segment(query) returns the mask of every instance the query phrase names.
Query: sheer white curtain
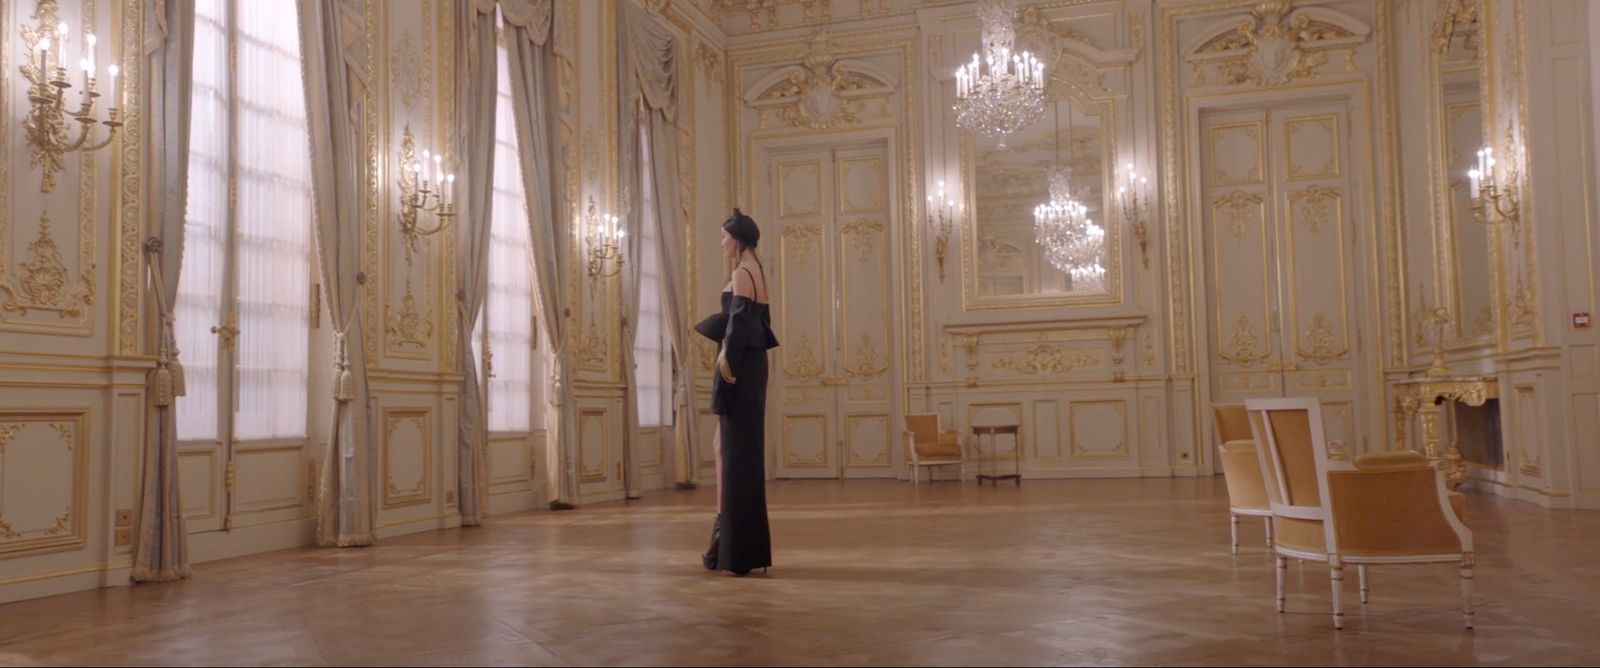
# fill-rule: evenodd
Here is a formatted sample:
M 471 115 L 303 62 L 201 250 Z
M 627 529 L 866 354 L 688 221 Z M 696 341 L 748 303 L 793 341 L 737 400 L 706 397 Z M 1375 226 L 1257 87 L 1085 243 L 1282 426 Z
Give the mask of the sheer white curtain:
M 669 345 L 665 340 L 660 261 L 658 256 L 660 243 L 653 180 L 648 175 L 652 158 L 647 134 L 641 126 L 638 134 L 639 150 L 641 223 L 638 265 L 639 275 L 637 330 L 634 346 L 634 375 L 638 419 L 640 427 L 653 428 L 672 425 L 667 379 Z
M 234 431 L 238 439 L 301 438 L 307 436 L 311 246 L 310 231 L 311 184 L 308 129 L 296 14 L 277 3 L 236 0 L 236 48 L 237 52 L 235 158 L 238 192 L 235 215 L 237 223 L 237 306 L 241 333 L 237 345 L 238 401 Z
M 197 4 L 194 112 L 191 136 L 191 170 L 186 235 L 198 242 L 186 254 L 177 303 L 178 344 L 197 371 L 189 372 L 189 394 L 179 401 L 179 434 L 182 439 L 218 438 L 220 410 L 232 410 L 233 440 L 304 438 L 307 433 L 311 272 L 310 206 L 311 178 L 307 120 L 296 13 L 271 4 L 244 0 L 201 0 Z M 222 324 L 230 307 L 237 316 L 238 336 L 229 356 L 210 327 Z M 228 69 L 230 46 L 235 54 L 233 72 Z M 237 190 L 229 209 L 229 181 Z
M 218 438 L 219 347 L 210 327 L 222 324 L 228 213 L 227 202 L 229 162 L 229 97 L 227 0 L 196 0 L 189 167 L 183 264 L 174 311 L 176 340 L 185 368 L 187 393 L 176 401 L 177 435 L 180 440 L 209 440 Z
M 485 305 L 484 320 L 491 357 L 491 372 L 487 385 L 489 430 L 493 432 L 525 432 L 533 428 L 531 420 L 535 333 L 533 328 L 534 284 L 531 268 L 531 243 L 526 215 L 527 208 L 516 134 L 507 52 L 502 45 L 498 52 L 496 136 L 489 256 L 489 287 Z

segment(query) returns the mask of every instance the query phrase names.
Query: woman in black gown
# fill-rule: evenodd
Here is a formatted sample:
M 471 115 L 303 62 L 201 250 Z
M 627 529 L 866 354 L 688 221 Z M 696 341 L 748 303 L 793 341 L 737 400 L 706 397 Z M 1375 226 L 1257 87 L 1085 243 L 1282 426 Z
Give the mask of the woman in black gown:
M 723 226 L 722 248 L 737 264 L 727 289 L 721 293 L 722 311 L 699 323 L 696 331 L 720 344 L 712 393 L 712 411 L 720 417 L 716 441 L 719 503 L 709 548 L 702 558 L 707 570 L 725 570 L 741 576 L 772 563 L 764 484 L 764 428 L 768 367 L 767 350 L 779 345 L 772 331 L 766 277 L 756 250 L 761 233 L 753 220 L 736 209 Z

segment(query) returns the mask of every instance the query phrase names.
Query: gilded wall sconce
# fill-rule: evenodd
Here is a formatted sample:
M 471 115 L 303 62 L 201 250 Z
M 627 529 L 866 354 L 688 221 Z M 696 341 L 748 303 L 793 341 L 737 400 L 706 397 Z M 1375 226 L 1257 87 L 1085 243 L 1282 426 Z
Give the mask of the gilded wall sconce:
M 407 124 L 403 132 L 399 157 L 401 200 L 400 227 L 408 249 L 414 253 L 419 238 L 437 233 L 447 228 L 456 216 L 456 204 L 451 194 L 456 175 L 444 171 L 443 156 L 424 149 L 421 158 L 417 157 L 414 137 Z M 426 227 L 420 222 L 424 215 L 432 215 L 435 221 L 431 227 Z
M 65 169 L 64 155 L 75 151 L 92 152 L 108 146 L 122 127 L 120 89 L 117 83 L 119 68 L 114 63 L 107 68 L 110 79 L 111 105 L 104 120 L 95 119 L 96 100 L 103 95 L 97 90 L 96 69 L 97 37 L 92 33 L 86 33 L 78 64 L 82 71 L 81 101 L 76 110 L 68 111 L 65 100 L 67 90 L 72 87 L 66 67 L 70 31 L 68 25 L 59 19 L 59 8 L 56 0 L 40 0 L 36 12 L 37 25 L 21 29 L 27 55 L 19 69 L 29 85 L 27 94 L 30 109 L 23 122 L 26 141 L 31 149 L 31 164 L 42 169 L 41 192 L 52 192 L 56 182 L 56 174 Z M 89 141 L 96 123 L 109 128 L 105 140 L 96 142 Z M 73 120 L 80 124 L 74 140 L 69 129 Z
M 1477 152 L 1478 166 L 1468 171 L 1471 204 L 1475 219 L 1482 224 L 1508 223 L 1512 226 L 1514 240 L 1519 239 L 1518 231 L 1520 224 L 1520 200 L 1514 183 L 1500 184 L 1497 180 L 1492 147 L 1484 147 Z
M 949 250 L 949 241 L 954 223 L 956 206 L 954 200 L 946 196 L 945 182 L 940 181 L 936 193 L 928 196 L 926 214 L 929 227 L 934 236 L 934 249 L 940 282 L 945 279 L 945 264 Z
M 584 225 L 584 236 L 587 248 L 587 261 L 586 268 L 589 278 L 594 281 L 620 273 L 624 260 L 622 250 L 622 240 L 627 232 L 620 227 L 620 218 L 615 215 L 598 213 L 592 195 L 589 199 Z
M 1139 247 L 1143 266 L 1149 268 L 1148 247 L 1149 237 L 1146 222 L 1149 212 L 1148 178 L 1139 175 L 1131 162 L 1126 165 L 1125 182 L 1117 189 L 1117 203 L 1122 217 L 1132 232 Z

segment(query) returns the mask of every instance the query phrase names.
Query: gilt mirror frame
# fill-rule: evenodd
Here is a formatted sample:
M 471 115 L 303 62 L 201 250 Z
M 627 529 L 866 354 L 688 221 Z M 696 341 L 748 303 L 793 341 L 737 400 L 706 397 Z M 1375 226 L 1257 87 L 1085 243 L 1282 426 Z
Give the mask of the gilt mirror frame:
M 963 312 L 1073 307 L 1116 307 L 1128 304 L 1128 286 L 1131 252 L 1125 242 L 1127 224 L 1114 208 L 1119 164 L 1131 160 L 1144 166 L 1144 158 L 1118 152 L 1123 144 L 1135 144 L 1121 133 L 1134 124 L 1130 117 L 1131 68 L 1141 52 L 1118 39 L 1100 46 L 1073 26 L 1077 21 L 1094 21 L 1099 14 L 1083 14 L 1082 8 L 1033 8 L 1018 9 L 1016 28 L 1019 48 L 1033 51 L 1045 64 L 1048 89 L 1053 96 L 1069 96 L 1075 108 L 1101 120 L 1101 211 L 1105 221 L 1098 221 L 1106 231 L 1106 287 L 1105 291 L 1059 292 L 1035 292 L 1013 296 L 984 296 L 979 289 L 978 262 L 978 190 L 976 186 L 976 138 L 968 130 L 955 128 L 955 116 L 945 113 L 947 132 L 957 135 L 963 212 L 958 227 L 958 249 Z M 953 86 L 946 86 L 946 110 L 955 99 Z M 971 24 L 971 46 L 977 46 L 978 32 L 975 20 Z M 1050 116 L 1039 121 L 1051 124 Z
M 1503 263 L 1500 251 L 1501 226 L 1476 220 L 1470 206 L 1467 175 L 1468 155 L 1461 155 L 1457 132 L 1464 122 L 1476 126 L 1476 146 L 1493 145 L 1493 101 L 1489 89 L 1488 45 L 1480 31 L 1480 18 L 1487 9 L 1482 0 L 1437 0 L 1429 27 L 1431 34 L 1426 57 L 1431 149 L 1429 159 L 1434 215 L 1434 269 L 1437 299 L 1449 309 L 1452 320 L 1443 343 L 1450 350 L 1492 348 L 1504 328 L 1505 308 L 1499 288 Z M 1476 99 L 1465 99 L 1457 92 L 1475 84 Z M 1473 272 L 1468 267 L 1481 263 L 1488 272 Z M 1471 123 L 1471 114 L 1478 116 L 1476 124 Z M 1482 250 L 1468 246 L 1481 244 Z
M 963 306 L 966 311 L 1001 310 L 1116 305 L 1124 302 L 1124 269 L 1126 263 L 1121 216 L 1114 210 L 1118 157 L 1119 115 L 1124 109 L 1117 95 L 1094 96 L 1077 84 L 1052 75 L 1048 80 L 1047 92 L 1052 105 L 1068 100 L 1081 115 L 1098 118 L 1100 141 L 1100 224 L 1105 230 L 1105 289 L 1101 291 L 1036 292 L 1012 295 L 983 295 L 980 289 L 979 245 L 981 241 L 978 202 L 977 165 L 978 139 L 971 131 L 958 130 L 963 206 L 960 229 L 961 274 L 963 286 Z M 1038 123 L 1052 123 L 1051 114 Z

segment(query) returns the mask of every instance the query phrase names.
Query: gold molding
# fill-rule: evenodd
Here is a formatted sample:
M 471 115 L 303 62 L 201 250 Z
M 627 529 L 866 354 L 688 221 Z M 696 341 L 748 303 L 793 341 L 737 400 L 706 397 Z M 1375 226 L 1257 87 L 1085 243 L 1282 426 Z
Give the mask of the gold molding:
M 55 432 L 55 436 L 70 451 L 72 478 L 68 504 L 63 513 L 55 517 L 54 524 L 47 528 L 27 531 L 18 531 L 4 517 L 6 508 L 0 505 L 0 557 L 9 558 L 52 551 L 80 549 L 87 544 L 89 453 L 92 443 L 90 432 L 90 407 L 60 409 L 40 408 L 0 410 L 0 472 L 10 468 L 3 465 L 6 449 L 26 424 L 40 424 Z M 27 475 L 27 471 L 17 471 L 17 475 Z M 41 534 L 36 537 L 24 537 L 32 533 Z
M 382 465 L 383 487 L 382 505 L 386 509 L 424 504 L 432 502 L 434 452 L 431 407 L 387 407 L 382 410 L 384 434 L 382 449 Z M 393 477 L 389 465 L 393 457 L 392 441 L 396 427 L 406 421 L 415 422 L 421 438 L 420 457 L 421 474 L 415 489 L 401 489 Z

